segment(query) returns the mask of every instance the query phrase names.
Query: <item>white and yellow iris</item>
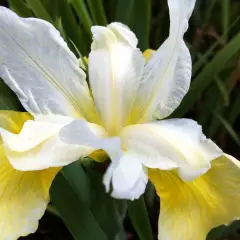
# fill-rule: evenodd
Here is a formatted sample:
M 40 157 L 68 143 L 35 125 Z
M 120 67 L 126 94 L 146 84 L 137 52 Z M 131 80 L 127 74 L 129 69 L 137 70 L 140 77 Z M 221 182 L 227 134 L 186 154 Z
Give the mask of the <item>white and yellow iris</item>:
M 84 71 L 79 66 L 79 61 L 69 49 L 57 30 L 50 24 L 42 20 L 30 18 L 25 20 L 6 8 L 0 7 L 0 75 L 16 94 L 24 107 L 30 114 L 11 112 L 1 112 L 0 122 L 2 139 L 0 165 L 0 240 L 14 240 L 36 230 L 37 224 L 43 213 L 49 200 L 49 187 L 59 168 L 90 154 L 99 149 L 103 149 L 112 160 L 103 180 L 107 190 L 113 189 L 111 195 L 117 198 L 136 199 L 144 192 L 148 179 L 152 181 L 161 199 L 161 210 L 159 218 L 159 240 L 204 240 L 210 229 L 221 224 L 227 224 L 240 216 L 240 208 L 236 204 L 240 198 L 238 188 L 240 184 L 238 161 L 232 157 L 224 154 L 214 143 L 203 135 L 201 127 L 193 120 L 185 119 L 176 119 L 156 121 L 170 115 L 180 103 L 189 88 L 191 76 L 191 56 L 182 38 L 188 27 L 188 22 L 195 4 L 195 0 L 168 0 L 170 16 L 170 35 L 160 48 L 145 60 L 142 53 L 137 47 L 137 38 L 127 27 L 119 23 L 112 23 L 106 27 L 92 26 L 93 40 L 88 61 L 89 89 Z

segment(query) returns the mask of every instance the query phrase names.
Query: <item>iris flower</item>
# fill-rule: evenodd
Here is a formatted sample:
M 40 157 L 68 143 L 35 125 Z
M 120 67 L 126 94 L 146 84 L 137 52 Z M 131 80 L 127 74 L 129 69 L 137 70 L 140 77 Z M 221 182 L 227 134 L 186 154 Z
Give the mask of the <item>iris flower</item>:
M 144 191 L 149 178 L 153 183 L 161 200 L 158 239 L 163 240 L 204 240 L 209 230 L 216 226 L 229 223 L 240 216 L 239 194 L 240 176 L 239 162 L 234 158 L 226 154 L 212 141 L 206 138 L 197 122 L 189 119 L 172 119 L 162 120 L 170 115 L 178 106 L 189 88 L 191 76 L 191 59 L 189 51 L 182 38 L 188 27 L 188 22 L 195 4 L 195 0 L 168 0 L 170 19 L 169 37 L 156 52 L 148 52 L 146 60 L 137 46 L 137 38 L 129 28 L 120 23 L 112 23 L 106 27 L 92 26 L 93 40 L 88 60 L 88 69 L 89 83 L 87 82 L 85 71 L 79 67 L 79 61 L 69 49 L 57 30 L 48 22 L 32 18 L 21 18 L 6 8 L 0 7 L 0 76 L 15 93 L 28 113 L 1 112 L 0 117 L 2 142 L 1 147 L 0 170 L 0 240 L 14 240 L 35 231 L 49 200 L 49 188 L 54 177 L 61 167 L 101 149 L 112 159 L 103 179 L 106 189 L 113 197 L 133 200 L 138 198 Z

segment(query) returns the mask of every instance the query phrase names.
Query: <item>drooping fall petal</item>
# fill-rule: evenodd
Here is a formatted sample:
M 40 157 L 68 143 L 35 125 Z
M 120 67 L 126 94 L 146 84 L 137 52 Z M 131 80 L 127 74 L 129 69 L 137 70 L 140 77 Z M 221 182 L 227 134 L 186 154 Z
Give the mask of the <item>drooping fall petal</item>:
M 134 34 L 125 26 L 119 23 L 112 23 L 106 27 L 96 26 L 92 27 L 93 41 L 91 48 L 91 52 L 89 56 L 89 61 L 88 65 L 89 69 L 89 77 L 96 106 L 103 123 L 103 125 L 107 131 L 113 135 L 117 133 L 126 123 L 137 92 L 144 65 L 144 59 L 140 50 L 136 48 L 137 40 Z
M 82 117 L 95 122 L 97 121 L 92 98 L 91 98 L 85 77 L 85 73 L 79 68 L 79 64 L 77 58 L 69 49 L 57 30 L 52 25 L 45 21 L 33 18 L 20 18 L 13 11 L 0 6 L 0 75 L 6 83 L 17 95 L 19 99 L 27 111 L 33 115 L 42 114 L 60 114 L 75 117 Z
M 192 63 L 189 51 L 183 40 L 183 36 L 188 27 L 188 22 L 195 4 L 195 0 L 168 0 L 170 20 L 170 30 L 169 37 L 153 55 L 145 67 L 138 94 L 134 106 L 132 117 L 133 123 L 141 119 L 140 122 L 142 122 L 154 119 L 162 119 L 170 115 L 177 107 L 187 92 L 190 84 Z
M 83 145 L 87 146 L 93 149 L 100 150 L 98 149 L 104 150 L 113 161 L 119 161 L 119 160 L 122 156 L 121 142 L 119 137 L 109 137 L 108 133 L 101 127 L 97 125 L 92 124 L 88 124 L 85 122 L 81 120 L 77 120 L 73 121 L 64 127 L 63 128 L 60 133 L 60 138 L 64 143 L 69 144 L 82 146 Z
M 39 170 L 51 167 L 57 167 L 66 165 L 92 153 L 95 149 L 87 145 L 82 142 L 82 145 L 72 144 L 68 144 L 62 141 L 60 137 L 60 131 L 67 125 L 71 123 L 73 119 L 69 117 L 56 115 L 47 115 L 43 116 L 38 116 L 33 120 L 26 121 L 20 133 L 15 134 L 0 128 L 6 155 L 14 168 L 22 171 L 33 170 Z M 104 132 L 101 127 L 95 124 L 89 124 L 89 127 L 95 130 L 96 134 L 101 136 Z
M 134 156 L 134 154 L 128 153 L 124 153 L 122 157 L 118 160 L 113 160 L 106 172 L 104 176 L 104 180 L 103 181 L 107 191 L 110 192 L 110 187 L 112 184 L 112 191 L 111 195 L 116 198 L 123 199 L 128 199 L 132 200 L 137 199 L 144 193 L 148 180 L 147 174 L 147 170 L 138 159 L 138 156 Z
M 185 182 L 181 180 L 175 172 L 163 171 L 155 169 L 149 169 L 149 177 L 155 187 L 161 202 L 160 206 L 159 229 L 158 240 L 205 240 L 209 231 L 213 228 L 223 224 L 228 224 L 235 220 L 240 218 L 240 207 L 238 203 L 240 200 L 240 193 L 239 189 L 240 183 L 240 165 L 238 161 L 229 155 L 224 155 L 211 162 L 212 166 L 208 172 L 191 182 Z
M 111 194 L 114 197 L 124 199 L 130 199 L 132 200 L 138 198 L 144 191 L 148 180 L 147 178 L 146 169 L 138 159 L 138 156 L 134 156 L 131 152 L 124 152 L 121 147 L 121 142 L 119 137 L 110 137 L 106 134 L 101 136 L 94 135 L 91 129 L 87 128 L 87 124 L 80 120 L 76 120 L 63 128 L 60 133 L 61 140 L 68 144 L 78 145 L 80 146 L 84 144 L 87 146 L 97 149 L 101 149 L 105 151 L 108 155 L 112 162 L 110 164 L 105 174 L 103 181 L 107 191 L 109 192 L 112 184 L 113 190 Z
M 202 128 L 195 121 L 188 119 L 170 119 L 143 124 L 139 124 L 125 127 L 121 134 L 123 148 L 137 155 L 139 160 L 148 168 L 157 168 L 163 170 L 177 169 L 182 179 L 189 181 L 206 172 L 210 167 L 210 161 L 222 155 L 222 151 L 211 140 L 206 138 L 202 132 Z
M 0 221 L 0 240 L 16 240 L 21 236 L 25 236 L 36 231 L 39 219 L 43 216 L 49 201 L 49 189 L 53 179 L 59 170 L 59 168 L 51 168 L 42 171 L 26 172 L 18 171 L 11 166 L 6 156 L 3 148 L 2 141 L 0 141 L 0 210 L 1 214 Z M 0 126 L 12 132 L 17 134 L 20 130 L 24 122 L 25 121 L 32 118 L 28 113 L 20 113 L 12 111 L 0 111 Z

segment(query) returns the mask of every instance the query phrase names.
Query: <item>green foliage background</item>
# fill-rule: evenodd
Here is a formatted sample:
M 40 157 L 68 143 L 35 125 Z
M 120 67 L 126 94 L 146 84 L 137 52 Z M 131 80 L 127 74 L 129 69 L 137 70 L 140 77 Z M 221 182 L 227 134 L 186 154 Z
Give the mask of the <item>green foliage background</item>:
M 190 22 L 190 27 L 185 37 L 187 44 L 190 49 L 193 62 L 193 76 L 190 90 L 177 110 L 170 117 L 191 117 L 201 124 L 206 135 L 211 138 L 226 151 L 239 158 L 240 135 L 239 137 L 240 126 L 236 123 L 240 115 L 240 94 L 239 90 L 240 82 L 240 0 L 197 0 L 197 4 Z M 157 234 L 157 219 L 159 208 L 159 201 L 150 183 L 144 196 L 134 202 L 121 201 L 110 198 L 104 191 L 101 179 L 107 164 L 92 163 L 91 159 L 85 159 L 84 164 L 75 163 L 65 168 L 57 175 L 51 190 L 51 199 L 53 204 L 47 209 L 57 217 L 61 217 L 75 240 L 109 240 L 135 239 L 146 240 L 155 239 Z M 8 6 L 22 17 L 36 17 L 49 21 L 58 29 L 74 53 L 79 56 L 78 50 L 82 56 L 87 56 L 90 50 L 91 38 L 90 29 L 92 25 L 104 25 L 113 21 L 119 21 L 129 26 L 136 34 L 139 40 L 139 46 L 143 51 L 149 48 L 157 49 L 168 35 L 169 20 L 166 0 L 14 0 L 4 1 L 0 0 L 0 5 Z M 0 109 L 23 110 L 16 97 L 1 80 L 0 85 Z M 228 227 L 221 227 L 211 232 L 208 239 L 240 239 L 238 232 L 240 227 L 239 221 Z M 62 239 L 73 239 L 69 236 Z

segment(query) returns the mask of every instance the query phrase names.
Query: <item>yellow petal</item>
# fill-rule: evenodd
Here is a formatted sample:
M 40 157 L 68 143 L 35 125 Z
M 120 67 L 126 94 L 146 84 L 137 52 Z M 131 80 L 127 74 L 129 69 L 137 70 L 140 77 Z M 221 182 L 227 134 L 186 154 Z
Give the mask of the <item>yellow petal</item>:
M 16 134 L 19 133 L 25 121 L 32 119 L 34 118 L 28 113 L 26 112 L 21 112 L 11 111 L 1 110 L 0 113 L 0 127 L 5 129 L 11 132 Z
M 0 143 L 0 215 L 1 213 L 0 222 L 0 240 L 16 240 L 21 236 L 25 236 L 36 231 L 38 225 L 38 221 L 44 213 L 49 200 L 49 189 L 53 179 L 59 170 L 59 168 L 51 168 L 41 171 L 24 172 L 15 170 L 10 164 L 5 155 L 1 140 Z M 16 133 L 20 132 L 22 126 L 25 121 L 32 118 L 30 114 L 11 111 L 0 111 L 0 126 L 11 132 Z
M 45 211 L 49 200 L 49 189 L 52 181 L 59 169 L 55 168 L 47 169 L 49 170 L 30 172 L 23 172 L 15 170 L 10 164 L 5 156 L 2 145 L 0 143 L 0 211 L 1 215 L 0 220 L 0 240 L 16 240 L 21 236 L 25 236 L 36 231 L 38 224 L 38 220 L 41 218 Z
M 212 168 L 204 175 L 191 182 L 184 182 L 179 178 L 175 172 L 155 170 L 149 168 L 149 178 L 155 186 L 158 194 L 161 200 L 161 206 L 159 220 L 159 231 L 158 240 L 205 240 L 208 233 L 214 227 L 224 224 L 228 224 L 232 221 L 238 219 L 240 216 L 240 205 L 236 203 L 240 202 L 240 175 L 239 162 L 231 156 L 225 155 L 212 161 Z

